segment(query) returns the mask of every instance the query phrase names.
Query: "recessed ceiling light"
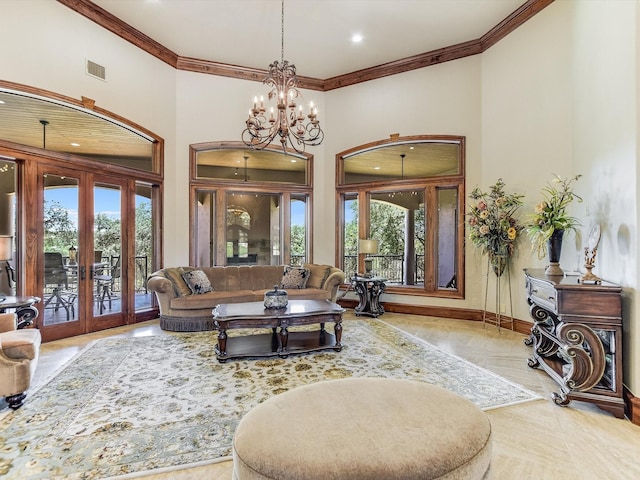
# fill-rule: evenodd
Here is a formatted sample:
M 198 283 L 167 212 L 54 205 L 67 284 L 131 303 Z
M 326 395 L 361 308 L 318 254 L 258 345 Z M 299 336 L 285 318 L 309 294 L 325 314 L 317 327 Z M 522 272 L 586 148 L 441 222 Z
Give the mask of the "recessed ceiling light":
M 381 167 L 377 166 L 376 167 L 375 165 L 374 170 L 380 170 Z
M 352 43 L 360 43 L 363 39 L 363 38 L 362 34 L 357 33 L 352 35 Z
M 73 142 L 72 141 L 71 146 L 75 147 L 79 147 L 80 145 L 79 143 Z
M 1 100 L 0 99 L 0 104 L 5 104 L 5 102 Z
M 291 158 L 290 163 L 297 163 L 297 160 L 296 159 L 292 159 Z

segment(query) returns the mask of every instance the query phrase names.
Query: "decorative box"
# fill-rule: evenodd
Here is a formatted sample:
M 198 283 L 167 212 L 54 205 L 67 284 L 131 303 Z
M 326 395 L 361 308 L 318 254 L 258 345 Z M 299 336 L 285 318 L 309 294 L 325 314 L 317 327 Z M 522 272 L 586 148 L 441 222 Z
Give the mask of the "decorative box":
M 287 307 L 288 301 L 288 295 L 286 291 L 281 289 L 276 285 L 273 290 L 266 292 L 264 296 L 264 305 L 265 309 L 283 309 Z

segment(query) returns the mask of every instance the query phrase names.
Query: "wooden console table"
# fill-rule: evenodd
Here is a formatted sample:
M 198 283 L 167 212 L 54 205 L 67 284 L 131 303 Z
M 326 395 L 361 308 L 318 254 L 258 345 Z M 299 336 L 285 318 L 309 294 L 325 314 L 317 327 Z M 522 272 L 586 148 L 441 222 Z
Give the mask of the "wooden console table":
M 542 368 L 559 384 L 560 390 L 552 394 L 555 403 L 564 406 L 575 400 L 590 402 L 620 418 L 624 418 L 624 403 L 622 395 L 622 316 L 621 287 L 604 281 L 599 284 L 586 284 L 578 282 L 579 276 L 545 276 L 544 270 L 525 269 L 527 300 L 530 306 L 530 314 L 534 321 L 530 336 L 525 340 L 525 344 L 533 347 L 533 355 L 528 360 L 528 365 L 533 368 Z

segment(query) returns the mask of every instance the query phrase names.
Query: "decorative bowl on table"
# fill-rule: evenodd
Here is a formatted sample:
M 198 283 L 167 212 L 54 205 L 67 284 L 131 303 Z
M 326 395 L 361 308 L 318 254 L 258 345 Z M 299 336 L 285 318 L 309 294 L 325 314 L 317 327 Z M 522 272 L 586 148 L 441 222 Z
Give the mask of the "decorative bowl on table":
M 264 305 L 265 309 L 283 309 L 287 307 L 288 301 L 288 295 L 286 291 L 281 289 L 276 285 L 275 285 L 273 290 L 266 292 L 264 296 Z

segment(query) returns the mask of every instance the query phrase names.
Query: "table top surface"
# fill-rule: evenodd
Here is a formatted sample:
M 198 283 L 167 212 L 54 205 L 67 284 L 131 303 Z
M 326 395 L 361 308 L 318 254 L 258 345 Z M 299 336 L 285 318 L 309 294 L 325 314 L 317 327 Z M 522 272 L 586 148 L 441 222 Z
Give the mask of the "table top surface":
M 264 309 L 264 302 L 248 302 L 224 304 L 219 304 L 212 310 L 213 318 L 219 320 L 226 320 L 240 318 L 273 318 L 300 317 L 321 314 L 340 314 L 345 311 L 341 306 L 328 300 L 289 300 L 286 309 Z
M 368 277 L 364 275 L 356 274 L 358 275 L 354 275 L 351 279 L 352 281 L 365 282 L 386 282 L 387 280 L 386 278 L 378 276 L 372 276 Z
M 0 309 L 9 308 L 14 308 L 24 306 L 32 305 L 41 301 L 40 297 L 30 296 L 6 296 L 5 300 L 0 301 Z

